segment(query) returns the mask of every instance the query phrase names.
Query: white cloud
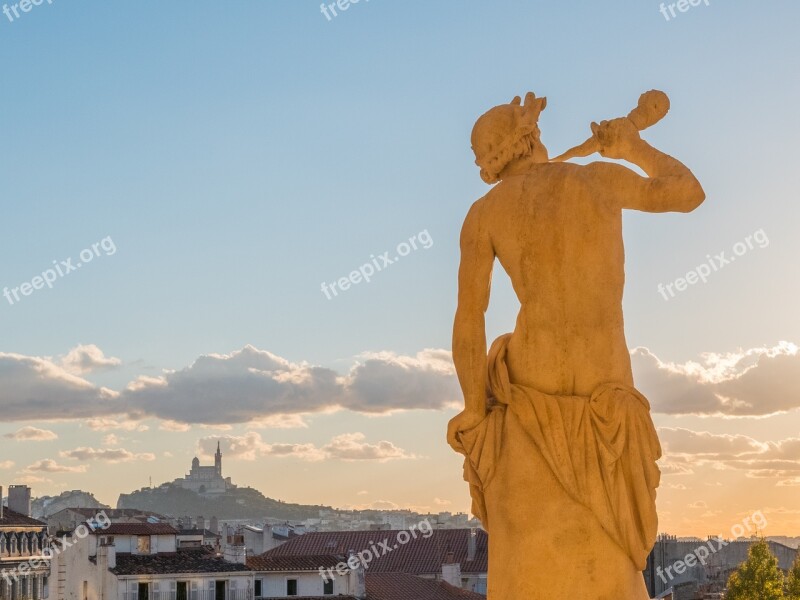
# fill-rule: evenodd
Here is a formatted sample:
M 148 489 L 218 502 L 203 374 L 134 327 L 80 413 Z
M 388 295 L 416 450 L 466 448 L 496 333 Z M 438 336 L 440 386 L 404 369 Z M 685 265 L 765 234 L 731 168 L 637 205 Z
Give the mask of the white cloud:
M 109 431 L 118 430 L 143 432 L 149 430 L 148 426 L 143 424 L 137 420 L 122 419 L 102 418 L 91 418 L 86 421 L 87 426 L 94 431 Z
M 209 355 L 200 357 L 190 367 L 129 385 L 123 395 L 125 404 L 133 412 L 179 422 L 209 424 L 255 422 L 275 426 L 303 426 L 297 415 L 345 409 L 372 414 L 386 414 L 396 410 L 419 409 L 439 409 L 459 402 L 460 394 L 449 352 L 441 350 L 425 350 L 412 357 L 388 353 L 368 354 L 344 377 L 326 368 L 291 362 L 269 352 L 247 346 L 242 350 L 229 355 Z M 287 421 L 286 415 L 295 415 Z
M 84 461 L 96 460 L 110 463 L 129 462 L 137 460 L 146 461 L 151 461 L 155 460 L 155 455 L 151 453 L 140 453 L 136 454 L 125 449 L 119 448 L 105 448 L 99 449 L 88 447 L 80 447 L 72 450 L 62 451 L 59 453 L 62 458 L 69 458 Z
M 26 426 L 13 433 L 5 434 L 5 438 L 21 441 L 46 441 L 58 439 L 58 436 L 55 432 L 30 426 Z
M 44 472 L 45 473 L 81 473 L 86 472 L 87 468 L 85 465 L 75 466 L 70 466 L 58 464 L 54 459 L 42 459 L 26 467 L 24 471 L 28 473 Z
M 383 462 L 390 460 L 415 458 L 413 455 L 387 441 L 381 441 L 375 444 L 365 442 L 365 436 L 361 433 L 344 434 L 335 437 L 327 444 L 321 447 L 308 443 L 277 443 L 271 444 L 265 443 L 259 433 L 251 431 L 242 436 L 212 436 L 200 439 L 198 443 L 198 454 L 207 457 L 213 456 L 219 441 L 224 456 L 250 461 L 263 457 L 295 458 L 308 461 L 316 461 L 337 459 L 347 461 L 373 460 Z
M 13 468 L 15 464 L 13 461 L 9 460 L 3 460 L 5 461 L 0 461 L 0 469 L 5 470 L 7 470 Z
M 695 466 L 708 466 L 720 470 L 733 469 L 746 471 L 748 477 L 761 478 L 771 478 L 800 476 L 800 438 L 790 438 L 778 441 L 761 442 L 744 435 L 716 434 L 708 432 L 700 432 L 679 428 L 665 428 L 659 428 L 659 436 L 662 442 L 666 463 L 674 465 L 679 464 L 690 470 Z
M 32 357 L 8 353 L 0 353 L 0 410 L 4 421 L 45 421 L 50 420 L 91 418 L 120 411 L 117 392 L 104 388 L 98 388 L 91 383 L 66 371 L 63 367 L 45 358 Z
M 188 424 L 168 420 L 160 422 L 159 429 L 163 431 L 178 432 L 185 432 L 189 431 L 192 427 Z
M 434 504 L 442 507 L 451 505 L 453 503 L 449 500 L 437 498 L 434 498 Z
M 111 433 L 104 436 L 103 441 L 103 445 L 108 446 L 119 446 L 119 437 L 115 434 Z
M 61 359 L 61 364 L 65 370 L 76 375 L 84 375 L 94 371 L 111 369 L 119 366 L 123 363 L 120 359 L 112 357 L 106 357 L 100 348 L 95 345 L 92 344 L 88 345 L 79 345 L 69 351 L 69 353 Z
M 190 366 L 155 377 L 139 377 L 120 392 L 98 387 L 74 373 L 117 360 L 107 359 L 97 347 L 82 346 L 69 353 L 68 368 L 49 359 L 0 353 L 0 411 L 5 421 L 87 419 L 89 427 L 98 431 L 119 429 L 144 431 L 143 418 L 161 418 L 163 430 L 176 431 L 188 424 L 215 427 L 247 422 L 251 428 L 303 428 L 310 415 L 346 410 L 374 415 L 386 415 L 396 411 L 416 409 L 438 410 L 459 405 L 463 402 L 449 351 L 426 349 L 411 357 L 389 352 L 363 354 L 347 374 L 304 363 L 293 363 L 277 355 L 249 346 L 227 355 L 211 354 L 200 357 Z M 795 345 L 784 342 L 770 348 L 757 348 L 729 354 L 704 354 L 700 360 L 677 364 L 664 362 L 644 347 L 631 352 L 637 384 L 650 400 L 655 413 L 736 416 L 764 416 L 800 407 L 800 353 Z
M 649 398 L 654 412 L 669 414 L 687 414 L 708 416 L 760 417 L 800 408 L 800 354 L 796 345 L 786 342 L 782 342 L 773 347 L 756 348 L 728 354 L 704 353 L 700 362 L 691 361 L 683 364 L 663 362 L 646 348 L 637 348 L 631 352 L 636 382 L 640 390 Z

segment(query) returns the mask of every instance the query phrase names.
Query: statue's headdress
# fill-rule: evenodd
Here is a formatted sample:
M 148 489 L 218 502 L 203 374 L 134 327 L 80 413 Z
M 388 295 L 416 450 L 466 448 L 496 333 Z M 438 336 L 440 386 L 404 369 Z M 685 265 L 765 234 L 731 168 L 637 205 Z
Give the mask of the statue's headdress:
M 472 147 L 476 157 L 476 163 L 481 169 L 481 177 L 488 184 L 496 183 L 502 170 L 513 160 L 530 152 L 532 144 L 538 143 L 539 134 L 538 121 L 540 115 L 546 106 L 546 98 L 536 98 L 535 94 L 528 92 L 523 106 L 520 96 L 515 97 L 510 104 L 496 106 L 480 117 L 473 128 L 472 137 Z

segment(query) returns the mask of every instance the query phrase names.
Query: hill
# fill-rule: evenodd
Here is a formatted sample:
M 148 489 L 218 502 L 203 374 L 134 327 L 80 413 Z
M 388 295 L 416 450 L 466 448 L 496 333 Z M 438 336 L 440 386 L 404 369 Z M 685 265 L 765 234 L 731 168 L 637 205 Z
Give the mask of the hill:
M 156 488 L 143 488 L 129 494 L 121 494 L 116 508 L 132 508 L 151 511 L 173 517 L 215 516 L 220 519 L 246 519 L 263 520 L 267 518 L 298 521 L 319 516 L 319 510 L 331 510 L 330 507 L 286 503 L 266 497 L 260 492 L 252 488 L 235 488 L 218 494 L 201 494 L 168 482 Z

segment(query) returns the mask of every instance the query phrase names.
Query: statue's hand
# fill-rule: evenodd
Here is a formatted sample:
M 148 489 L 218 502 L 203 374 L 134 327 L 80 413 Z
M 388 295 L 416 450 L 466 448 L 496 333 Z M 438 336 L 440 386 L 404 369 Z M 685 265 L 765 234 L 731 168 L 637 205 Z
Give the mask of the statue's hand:
M 454 417 L 448 422 L 447 440 L 450 446 L 457 452 L 462 452 L 462 447 L 457 438 L 458 433 L 472 429 L 481 423 L 486 418 L 486 411 L 469 411 L 465 410 Z
M 599 147 L 599 153 L 606 158 L 630 160 L 634 156 L 637 143 L 641 141 L 639 131 L 631 119 L 626 116 L 608 121 L 602 121 L 599 125 L 592 122 L 591 129 Z

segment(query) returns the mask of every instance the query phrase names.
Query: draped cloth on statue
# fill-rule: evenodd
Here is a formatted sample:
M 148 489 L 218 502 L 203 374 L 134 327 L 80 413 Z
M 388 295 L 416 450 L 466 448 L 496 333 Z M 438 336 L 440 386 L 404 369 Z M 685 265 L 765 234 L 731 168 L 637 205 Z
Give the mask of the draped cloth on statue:
M 522 431 L 542 457 L 539 462 L 547 465 L 558 483 L 570 499 L 588 509 L 611 539 L 631 560 L 638 571 L 643 570 L 657 533 L 655 493 L 661 475 L 655 461 L 661 456 L 660 445 L 650 415 L 650 407 L 646 398 L 630 386 L 614 383 L 600 385 L 590 397 L 549 395 L 528 387 L 510 383 L 505 359 L 510 333 L 497 339 L 489 351 L 488 378 L 491 406 L 488 416 L 476 428 L 457 434 L 465 456 L 464 477 L 469 484 L 473 503 L 472 511 L 482 522 L 492 538 L 493 511 L 487 510 L 486 491 L 493 485 L 496 470 L 507 444 L 516 442 L 503 438 L 506 431 Z M 510 412 L 520 427 L 507 428 Z M 528 509 L 536 512 L 540 496 Z M 512 469 L 525 469 L 526 465 L 514 465 Z

